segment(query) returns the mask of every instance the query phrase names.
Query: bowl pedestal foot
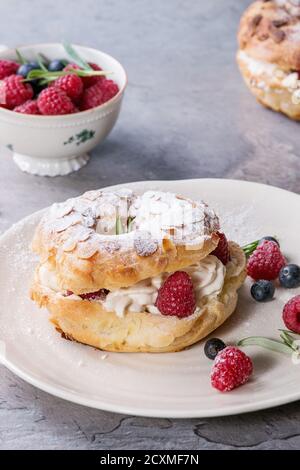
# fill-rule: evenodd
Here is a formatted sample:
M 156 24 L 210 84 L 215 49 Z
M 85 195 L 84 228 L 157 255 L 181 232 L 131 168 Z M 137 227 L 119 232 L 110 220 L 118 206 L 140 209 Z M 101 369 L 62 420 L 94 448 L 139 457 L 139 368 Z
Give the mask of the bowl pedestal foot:
M 42 176 L 62 176 L 76 171 L 86 165 L 90 158 L 90 154 L 85 154 L 71 158 L 67 159 L 43 158 L 38 158 L 26 155 L 21 154 L 14 152 L 13 155 L 13 160 L 22 171 L 32 174 Z

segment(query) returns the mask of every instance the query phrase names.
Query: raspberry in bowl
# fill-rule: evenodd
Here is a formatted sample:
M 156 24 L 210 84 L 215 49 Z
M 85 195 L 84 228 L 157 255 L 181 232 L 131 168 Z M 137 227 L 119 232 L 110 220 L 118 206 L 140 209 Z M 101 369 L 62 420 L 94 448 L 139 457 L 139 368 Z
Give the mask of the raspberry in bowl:
M 51 43 L 19 47 L 17 51 L 13 49 L 5 49 L 0 52 L 0 143 L 12 150 L 14 160 L 21 170 L 34 174 L 48 176 L 64 175 L 80 169 L 89 159 L 89 152 L 107 137 L 116 122 L 121 108 L 122 100 L 127 83 L 126 72 L 120 63 L 109 55 L 95 49 L 79 46 L 69 46 L 74 53 L 74 58 L 66 46 Z M 26 62 L 21 64 L 22 58 Z

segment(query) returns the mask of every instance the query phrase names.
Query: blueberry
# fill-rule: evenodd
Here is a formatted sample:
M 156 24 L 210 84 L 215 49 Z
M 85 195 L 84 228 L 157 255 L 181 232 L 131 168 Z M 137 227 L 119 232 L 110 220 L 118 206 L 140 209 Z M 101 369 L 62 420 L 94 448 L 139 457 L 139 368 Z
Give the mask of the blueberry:
M 48 69 L 50 72 L 59 71 L 63 70 L 65 66 L 65 62 L 64 64 L 61 60 L 55 59 L 50 62 L 48 66 Z
M 221 339 L 215 338 L 211 338 L 205 343 L 204 350 L 205 354 L 208 358 L 213 360 L 221 350 L 223 350 L 226 346 L 226 345 Z
M 28 63 L 20 65 L 19 70 L 18 68 L 17 74 L 23 76 L 25 79 L 31 70 L 40 69 L 40 67 L 38 63 L 36 62 L 28 62 Z
M 273 282 L 268 280 L 257 280 L 251 287 L 251 294 L 254 299 L 259 302 L 262 302 L 270 300 L 274 297 L 275 287 Z
M 277 239 L 271 236 L 264 236 L 266 237 L 262 237 L 259 241 L 258 245 L 260 245 L 265 241 L 270 241 L 275 242 L 280 248 L 280 245 Z
M 300 268 L 298 265 L 294 264 L 289 264 L 283 267 L 282 267 L 279 273 L 279 281 L 281 285 L 282 286 L 286 288 L 292 288 L 299 287 L 300 285 Z

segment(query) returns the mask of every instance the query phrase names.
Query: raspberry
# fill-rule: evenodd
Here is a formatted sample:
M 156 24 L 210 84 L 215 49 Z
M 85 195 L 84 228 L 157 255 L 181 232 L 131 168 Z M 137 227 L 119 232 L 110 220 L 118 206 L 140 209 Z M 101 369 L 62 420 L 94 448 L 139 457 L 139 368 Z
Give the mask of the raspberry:
M 89 77 L 84 77 L 83 79 L 84 87 L 87 88 L 88 88 L 100 82 L 105 79 L 105 76 L 91 76 Z M 96 64 L 94 63 L 89 63 L 93 70 L 98 71 L 102 71 L 102 68 Z
M 290 330 L 298 334 L 300 334 L 300 295 L 297 295 L 291 299 L 285 304 L 282 317 L 286 327 Z
M 14 110 L 16 112 L 25 114 L 38 115 L 40 114 L 37 104 L 37 101 L 35 100 L 29 100 L 27 101 L 21 105 L 17 106 Z
M 55 80 L 51 86 L 53 86 L 60 89 L 66 93 L 71 100 L 76 102 L 80 97 L 82 95 L 83 89 L 83 83 L 80 77 L 74 74 L 70 74 L 68 75 L 62 76 Z
M 79 70 L 81 70 L 81 66 L 80 68 L 77 64 L 71 63 L 70 63 L 64 67 L 63 71 Z
M 275 243 L 271 241 L 265 241 L 260 245 L 259 245 L 250 257 L 247 264 L 247 272 L 249 276 L 256 280 L 262 279 L 267 280 L 273 280 L 277 278 L 279 273 L 281 269 L 286 263 L 285 259 L 280 250 L 279 246 Z
M 88 77 L 82 77 L 82 81 L 84 86 L 84 88 L 88 88 L 100 82 L 104 79 L 105 79 L 105 76 L 92 76 Z M 64 69 L 64 71 L 77 70 L 81 70 L 81 67 L 80 67 L 76 64 L 69 63 Z M 101 71 L 102 69 L 101 67 L 94 63 L 89 63 L 93 70 L 97 71 Z
M 218 237 L 219 235 L 219 241 L 217 246 L 213 252 L 210 253 L 215 256 L 225 265 L 230 261 L 230 253 L 227 239 L 224 233 L 218 232 L 217 233 Z
M 170 275 L 159 289 L 155 305 L 163 315 L 176 316 L 180 318 L 189 316 L 194 313 L 196 306 L 196 299 L 192 281 L 190 276 L 186 272 L 178 271 Z
M 242 351 L 236 347 L 229 346 L 219 352 L 215 358 L 211 374 L 211 383 L 213 387 L 222 392 L 229 391 L 247 382 L 253 371 L 253 365 L 251 359 Z
M 97 84 L 92 86 L 84 90 L 81 101 L 80 106 L 80 108 L 82 111 L 90 109 L 100 105 L 104 103 L 103 98 L 103 93 L 100 87 L 100 83 Z
M 98 83 L 84 90 L 82 97 L 80 108 L 81 110 L 85 110 L 93 108 L 102 104 L 109 100 L 118 93 L 119 89 L 117 85 L 111 80 L 104 79 Z
M 109 290 L 105 289 L 100 289 L 99 291 L 90 293 L 82 294 L 80 296 L 82 299 L 87 300 L 105 300 L 106 297 L 109 292 Z
M 50 87 L 43 90 L 40 94 L 37 101 L 39 110 L 44 115 L 61 115 L 68 114 L 76 112 L 76 108 L 66 93 L 58 88 Z
M 106 102 L 113 98 L 118 92 L 119 90 L 118 86 L 114 81 L 106 79 L 105 79 L 101 81 L 100 86 L 101 89 L 103 94 L 103 102 Z
M 7 60 L 0 60 L 0 80 L 4 79 L 4 78 L 16 73 L 19 67 L 19 64 L 13 61 Z
M 34 93 L 31 85 L 23 81 L 24 80 L 22 76 L 15 75 L 11 75 L 8 77 L 4 78 L 0 85 L 0 106 L 4 106 L 5 108 L 12 109 L 24 103 L 32 98 Z
M 103 288 L 98 291 L 90 293 L 82 294 L 78 295 L 84 300 L 105 300 L 105 299 L 109 292 L 109 290 Z M 68 289 L 65 295 L 68 296 L 74 295 L 73 294 L 73 292 L 69 290 Z

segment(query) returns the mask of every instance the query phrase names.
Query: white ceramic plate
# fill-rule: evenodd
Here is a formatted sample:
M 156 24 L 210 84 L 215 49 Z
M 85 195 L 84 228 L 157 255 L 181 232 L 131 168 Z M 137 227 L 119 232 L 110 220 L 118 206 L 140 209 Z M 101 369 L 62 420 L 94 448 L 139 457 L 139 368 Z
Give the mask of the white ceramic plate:
M 36 261 L 28 247 L 41 213 L 36 213 L 17 224 L 0 238 L 0 321 L 1 359 L 8 368 L 28 382 L 54 395 L 83 405 L 111 411 L 154 417 L 203 417 L 227 415 L 262 409 L 289 402 L 300 398 L 300 366 L 294 365 L 290 357 L 253 347 L 245 348 L 254 360 L 255 374 L 249 383 L 229 393 L 223 394 L 211 388 L 209 377 L 212 363 L 203 355 L 203 342 L 185 351 L 171 354 L 140 354 L 104 353 L 89 347 L 61 339 L 47 320 L 48 312 L 39 310 L 28 298 L 28 289 Z M 233 239 L 241 243 L 245 243 L 269 234 L 278 236 L 283 250 L 289 260 L 300 264 L 299 240 L 300 226 L 300 196 L 269 186 L 239 181 L 210 179 L 201 180 L 148 182 L 136 183 L 125 185 L 141 191 L 149 189 L 158 189 L 178 192 L 191 197 L 204 199 L 219 213 L 224 231 Z M 278 337 L 277 329 L 283 326 L 281 315 L 283 305 L 292 296 L 300 293 L 300 289 L 289 290 L 277 289 L 275 301 L 265 304 L 258 304 L 250 298 L 248 281 L 241 291 L 238 308 L 234 315 L 213 334 L 230 343 L 251 335 L 265 335 L 274 338 Z

